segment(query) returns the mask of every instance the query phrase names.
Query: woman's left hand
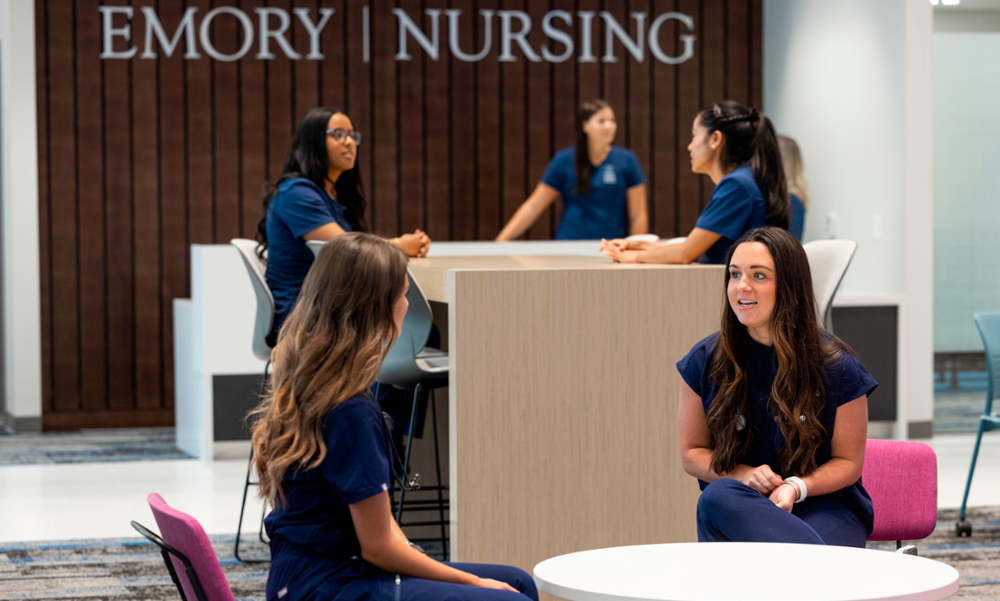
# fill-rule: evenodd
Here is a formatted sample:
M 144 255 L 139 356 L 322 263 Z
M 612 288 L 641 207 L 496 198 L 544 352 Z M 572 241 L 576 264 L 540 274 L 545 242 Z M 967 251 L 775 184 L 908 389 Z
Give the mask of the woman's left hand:
M 769 498 L 774 504 L 785 511 L 790 512 L 797 498 L 797 492 L 793 486 L 789 484 L 782 484 L 772 491 Z

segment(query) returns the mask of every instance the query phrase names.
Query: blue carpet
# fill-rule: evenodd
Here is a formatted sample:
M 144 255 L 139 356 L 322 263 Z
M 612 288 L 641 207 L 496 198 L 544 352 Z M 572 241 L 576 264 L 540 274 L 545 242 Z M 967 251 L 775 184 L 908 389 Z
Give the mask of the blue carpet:
M 53 464 L 191 459 L 193 458 L 177 449 L 175 441 L 175 428 L 155 428 L 93 429 L 72 432 L 49 432 L 38 434 L 24 434 L 0 436 L 0 465 Z

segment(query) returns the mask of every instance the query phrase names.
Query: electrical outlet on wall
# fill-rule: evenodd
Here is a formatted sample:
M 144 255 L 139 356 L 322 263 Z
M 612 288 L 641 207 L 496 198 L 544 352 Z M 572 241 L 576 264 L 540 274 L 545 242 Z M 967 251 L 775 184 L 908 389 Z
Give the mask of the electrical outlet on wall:
M 836 212 L 829 212 L 826 218 L 825 232 L 826 238 L 831 239 L 835 239 L 837 236 L 837 224 L 838 218 Z

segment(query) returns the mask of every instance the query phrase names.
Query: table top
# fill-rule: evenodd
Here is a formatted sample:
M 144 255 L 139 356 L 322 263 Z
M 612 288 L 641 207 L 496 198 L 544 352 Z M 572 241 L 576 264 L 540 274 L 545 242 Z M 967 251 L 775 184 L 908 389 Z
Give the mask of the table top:
M 571 601 L 707 601 L 740 599 L 746 601 L 784 599 L 823 601 L 902 600 L 929 601 L 947 598 L 958 590 L 959 572 L 946 564 L 925 558 L 884 551 L 831 546 L 766 543 L 679 543 L 618 547 L 567 554 L 543 561 L 534 567 L 534 578 L 540 591 Z

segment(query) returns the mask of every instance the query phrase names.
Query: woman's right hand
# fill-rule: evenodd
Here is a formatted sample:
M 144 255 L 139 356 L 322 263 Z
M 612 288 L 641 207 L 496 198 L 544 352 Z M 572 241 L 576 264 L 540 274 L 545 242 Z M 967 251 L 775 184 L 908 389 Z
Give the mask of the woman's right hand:
M 432 240 L 422 231 L 418 229 L 411 234 L 405 234 L 397 238 L 399 248 L 403 250 L 408 256 L 415 257 L 425 257 L 428 251 Z
M 655 243 L 643 240 L 625 239 L 616 239 L 608 240 L 602 239 L 599 250 L 603 251 L 607 249 L 613 249 L 619 251 L 632 250 L 634 251 L 649 250 L 658 246 Z
M 515 593 L 519 591 L 506 583 L 492 579 L 486 578 L 477 578 L 474 584 L 474 586 L 491 589 L 510 591 Z
M 756 467 L 742 466 L 743 469 L 736 474 L 738 480 L 754 489 L 764 496 L 770 496 L 771 492 L 783 483 L 783 479 L 779 475 L 775 474 L 768 465 L 764 464 Z

